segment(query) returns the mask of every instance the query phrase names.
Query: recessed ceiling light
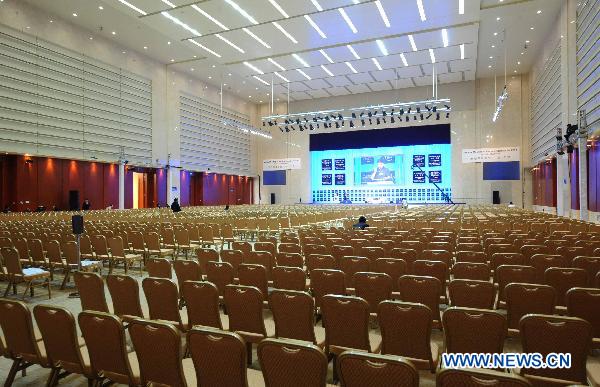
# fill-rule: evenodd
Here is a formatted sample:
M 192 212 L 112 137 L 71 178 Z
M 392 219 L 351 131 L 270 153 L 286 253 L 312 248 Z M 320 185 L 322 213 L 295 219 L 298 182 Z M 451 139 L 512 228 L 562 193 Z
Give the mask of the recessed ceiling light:
M 285 71 L 287 70 L 277 62 L 271 58 L 268 58 L 267 60 L 274 65 L 280 69 L 280 70 Z
M 384 23 L 388 28 L 391 26 L 389 20 L 385 11 L 380 1 L 381 0 L 376 0 L 375 3 L 376 6 Z
M 216 68 L 216 64 L 215 66 L 213 63 L 212 68 Z
M 196 70 L 194 68 L 190 68 L 191 72 L 192 71 Z
M 571 20 L 570 23 L 571 24 L 575 23 L 575 20 Z
M 514 73 L 517 73 L 517 70 L 514 70 Z
M 103 10 L 104 9 L 102 5 L 98 6 L 99 11 L 100 10 Z
M 212 76 L 208 76 L 208 79 L 212 79 Z
M 126 54 L 126 51 L 122 51 L 122 54 Z
M 112 31 L 112 35 L 116 35 L 116 32 L 114 31 Z
M 405 67 L 409 66 L 408 65 L 407 61 L 403 52 L 402 54 L 401 52 L 400 57 Z
M 309 23 L 318 33 L 323 39 L 326 39 L 327 37 L 323 31 L 320 28 L 313 20 L 309 15 L 304 15 L 304 17 Z
M 310 67 L 308 63 L 302 58 L 298 55 L 294 53 L 293 52 L 292 56 L 305 67 Z
M 493 56 L 489 56 L 489 59 L 493 59 Z
M 297 71 L 301 74 L 306 78 L 309 80 L 311 80 L 311 77 L 306 74 L 305 72 L 300 69 L 296 69 L 296 71 Z
M 273 25 L 289 39 L 295 44 L 299 43 L 298 42 L 295 38 L 278 23 L 276 22 L 272 22 Z
M 274 72 L 274 74 L 286 82 L 289 83 L 290 81 L 286 78 L 277 72 Z
M 387 56 L 389 53 L 383 41 L 379 39 L 377 39 L 376 42 L 381 53 L 385 56 Z
M 361 59 L 360 57 L 355 50 L 349 43 L 347 46 L 346 44 L 346 46 L 353 55 L 355 58 L 356 59 Z
M 254 71 L 262 75 L 264 75 L 264 72 L 255 66 L 250 63 L 246 61 L 245 61 L 242 63 Z M 214 68 L 214 65 L 213 66 Z
M 322 49 L 319 50 L 319 51 L 329 62 L 333 64 L 334 62 L 326 52 Z
M 521 52 L 521 55 L 524 55 L 524 52 Z
M 530 27 L 530 30 L 534 30 L 534 27 Z
M 376 58 L 372 58 L 373 63 L 374 63 L 377 68 L 377 69 L 381 71 L 382 69 L 382 68 L 380 64 Z
M 264 101 L 260 100 L 259 102 L 262 103 Z
M 332 72 L 323 65 L 320 65 L 320 66 L 328 75 L 333 77 L 335 75 Z
M 350 69 L 353 73 L 358 73 L 358 72 L 353 66 L 350 62 L 345 62 L 345 63 Z
M 338 10 L 341 15 L 349 27 L 352 31 L 352 32 L 356 34 L 358 31 L 354 25 L 352 21 L 347 14 L 343 8 L 338 8 Z
M 530 43 L 530 41 L 528 40 L 526 40 L 525 43 Z
M 448 38 L 447 29 L 443 28 L 442 31 L 443 46 L 446 47 L 448 47 Z
M 169 41 L 166 43 L 169 45 L 171 45 L 171 42 Z
M 459 0 L 459 14 L 464 14 L 464 0 Z
M 537 14 L 541 14 L 542 12 L 543 11 L 539 10 L 538 9 Z
M 49 20 L 50 23 L 53 23 L 53 20 Z
M 497 16 L 496 21 L 500 21 L 501 19 L 502 18 L 498 17 Z
M 175 24 L 178 25 L 191 33 L 195 36 L 201 36 L 202 34 L 198 31 L 182 21 L 176 17 L 173 16 L 167 12 L 164 11 L 160 13 L 162 15 L 171 21 Z
M 76 13 L 71 14 L 75 17 L 79 16 L 76 14 L 78 13 Z
M 465 47 L 463 43 L 462 45 L 461 43 L 460 48 L 461 59 L 464 59 L 465 57 L 465 49 L 464 51 Z
M 492 45 L 491 48 L 495 48 L 495 45 Z
M 433 49 L 429 48 L 429 52 L 431 61 L 432 63 L 436 63 L 436 60 L 435 55 Z
M 146 46 L 144 46 L 143 49 L 146 50 L 149 48 Z
M 89 40 L 93 40 L 93 37 L 91 36 L 90 35 Z
M 215 36 L 229 45 L 241 53 L 244 54 L 245 52 L 244 50 L 235 44 L 224 37 L 220 34 L 216 33 Z
M 519 65 L 522 63 L 519 61 L 516 63 Z
M 491 68 L 493 66 L 489 65 L 488 64 L 488 68 Z
M 195 4 L 192 4 L 191 7 L 198 12 L 210 20 L 214 23 L 221 28 L 225 30 L 229 30 L 229 28 L 209 14 L 200 8 Z
M 499 34 L 496 32 L 494 32 L 493 35 L 496 36 Z
M 193 58 L 197 58 L 197 55 L 193 55 Z
M 172 62 L 176 61 L 174 59 L 170 59 L 171 63 Z
M 416 0 L 420 17 L 421 21 L 426 21 L 426 17 L 423 5 L 422 0 Z
M 417 51 L 417 48 L 414 40 L 413 35 L 409 34 L 408 37 L 409 40 L 413 51 Z
M 251 94 L 250 96 L 249 94 L 248 98 L 252 98 Z
M 228 76 L 232 76 L 232 73 L 228 73 Z
M 26 29 L 30 29 L 30 26 L 26 26 Z

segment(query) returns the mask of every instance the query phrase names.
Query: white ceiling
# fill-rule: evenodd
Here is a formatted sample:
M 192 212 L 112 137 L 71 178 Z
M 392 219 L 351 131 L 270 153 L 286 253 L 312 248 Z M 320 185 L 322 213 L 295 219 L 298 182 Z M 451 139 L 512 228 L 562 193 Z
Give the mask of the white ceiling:
M 440 83 L 465 81 L 504 73 L 504 53 L 506 49 L 508 74 L 528 72 L 543 41 L 556 19 L 563 0 L 464 0 L 464 14 L 459 14 L 459 0 L 422 0 L 425 20 L 421 20 L 417 0 L 379 0 L 391 25 L 386 27 L 375 0 L 54 0 L 26 0 L 50 15 L 57 15 L 89 30 L 91 35 L 103 35 L 130 50 L 136 50 L 203 81 L 219 86 L 222 78 L 225 89 L 255 103 L 266 102 L 269 98 L 272 82 L 275 98 L 287 99 L 289 79 L 290 100 L 307 99 L 427 85 L 431 85 L 433 67 L 430 50 L 435 54 L 435 69 Z M 358 31 L 354 34 L 338 9 L 343 9 Z M 295 39 L 295 43 L 283 34 L 273 23 L 278 24 Z M 322 32 L 323 38 L 304 16 L 309 16 Z M 377 45 L 377 39 L 383 43 L 388 52 L 385 56 Z M 444 46 L 441 29 L 447 30 L 448 44 Z M 252 20 L 242 15 L 235 6 L 247 13 Z M 273 4 L 278 4 L 288 17 L 284 16 Z M 411 45 L 409 35 L 413 36 L 416 52 Z M 351 45 L 358 57 L 353 54 L 347 45 Z M 293 54 L 298 55 L 306 64 L 301 63 Z M 506 30 L 506 45 L 502 42 Z M 461 44 L 465 49 L 461 58 Z

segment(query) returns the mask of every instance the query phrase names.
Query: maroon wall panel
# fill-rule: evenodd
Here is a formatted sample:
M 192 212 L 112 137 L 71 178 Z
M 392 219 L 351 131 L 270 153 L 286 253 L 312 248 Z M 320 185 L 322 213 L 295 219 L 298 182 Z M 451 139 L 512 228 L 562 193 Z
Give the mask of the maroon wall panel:
M 571 209 L 576 210 L 580 210 L 579 193 L 579 154 L 576 149 L 573 153 L 569 154 L 570 180 Z
M 114 164 L 105 164 L 103 170 L 103 201 L 102 205 L 104 209 L 105 208 L 111 205 L 114 209 L 118 209 L 119 200 L 119 186 L 118 165 Z
M 133 169 L 129 169 L 125 166 L 124 189 L 124 208 L 129 209 L 133 208 Z
M 167 173 L 165 169 L 156 169 L 156 187 L 157 193 L 156 195 L 158 204 L 162 206 L 166 205 L 167 199 Z
M 37 165 L 37 181 L 39 189 L 38 193 L 37 203 L 44 206 L 49 209 L 56 205 L 59 209 L 66 209 L 66 204 L 63 200 L 62 193 L 63 182 L 62 173 L 62 166 L 63 160 L 51 158 L 38 158 L 34 161 Z
M 186 206 L 190 205 L 190 173 L 184 170 L 180 170 L 180 194 L 179 201 L 181 206 Z

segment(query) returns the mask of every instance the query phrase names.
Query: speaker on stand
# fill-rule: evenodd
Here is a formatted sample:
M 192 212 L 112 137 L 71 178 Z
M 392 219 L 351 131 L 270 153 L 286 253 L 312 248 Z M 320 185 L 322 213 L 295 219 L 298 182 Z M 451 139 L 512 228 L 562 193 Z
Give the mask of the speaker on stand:
M 72 211 L 78 211 L 80 208 L 79 191 L 77 190 L 70 190 L 69 193 L 69 210 Z
M 493 193 L 493 204 L 500 204 L 500 192 L 496 190 L 494 190 Z
M 271 193 L 270 196 L 270 204 L 275 204 L 276 202 L 276 198 L 275 193 Z
M 81 234 L 85 233 L 84 232 L 84 220 L 82 215 L 72 215 L 72 233 L 76 236 L 77 256 L 77 272 L 81 272 L 81 261 L 80 242 Z M 80 298 L 79 292 L 69 293 L 69 298 Z M 78 191 L 69 191 L 72 192 L 77 192 L 78 197 Z

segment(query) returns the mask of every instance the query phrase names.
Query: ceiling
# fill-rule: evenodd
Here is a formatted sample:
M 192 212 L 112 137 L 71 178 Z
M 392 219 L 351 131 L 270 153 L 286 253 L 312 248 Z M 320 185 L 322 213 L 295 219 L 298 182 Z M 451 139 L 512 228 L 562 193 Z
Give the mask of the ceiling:
M 216 86 L 223 82 L 225 89 L 254 103 L 265 103 L 269 100 L 272 87 L 275 99 L 286 100 L 289 92 L 290 101 L 431 85 L 434 68 L 439 83 L 451 83 L 504 74 L 504 51 L 509 74 L 528 72 L 543 41 L 558 16 L 563 0 L 244 0 L 26 0 L 50 16 L 57 15 L 90 31 L 90 36 L 102 35 L 123 46 L 124 55 L 132 49 L 167 64 L 172 68 Z M 464 12 L 459 12 L 460 3 L 464 3 Z

